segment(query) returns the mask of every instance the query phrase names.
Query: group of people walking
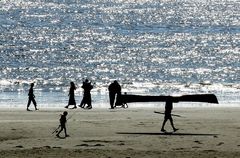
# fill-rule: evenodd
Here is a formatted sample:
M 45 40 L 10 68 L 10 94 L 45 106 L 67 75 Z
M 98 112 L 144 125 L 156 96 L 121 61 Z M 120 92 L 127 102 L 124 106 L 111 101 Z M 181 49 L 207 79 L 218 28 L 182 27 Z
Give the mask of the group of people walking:
M 81 88 L 84 90 L 83 93 L 83 98 L 79 106 L 79 107 L 87 109 L 92 109 L 92 102 L 91 95 L 91 91 L 93 88 L 93 86 L 91 82 L 87 79 L 85 79 L 82 84 Z M 121 87 L 117 81 L 115 80 L 114 82 L 110 84 L 108 88 L 109 92 L 109 96 L 111 109 L 115 109 L 114 108 L 116 104 L 116 100 L 119 100 L 121 95 Z M 77 106 L 75 99 L 75 91 L 77 88 L 74 83 L 75 82 L 70 82 L 70 87 L 68 97 L 69 95 L 69 100 L 67 106 L 66 104 L 65 108 L 69 108 L 69 106 L 74 106 L 70 109 L 74 109 L 78 107 Z M 30 111 L 29 107 L 31 103 L 32 102 L 35 108 L 35 110 L 38 110 L 36 101 L 35 100 L 35 96 L 33 92 L 34 83 L 31 83 L 28 95 L 29 97 L 27 105 L 27 111 Z
M 113 109 L 118 105 L 124 104 L 122 103 L 121 102 L 121 87 L 117 81 L 116 80 L 108 86 L 109 93 L 110 107 L 112 109 Z M 79 106 L 79 107 L 88 109 L 92 109 L 91 91 L 93 87 L 92 83 L 87 79 L 85 79 L 82 84 L 81 89 L 82 87 L 84 91 L 83 94 L 83 98 Z M 178 130 L 178 129 L 174 127 L 172 116 L 171 112 L 173 107 L 173 101 L 171 97 L 166 101 L 165 108 L 165 115 L 161 130 L 163 132 L 167 132 L 164 128 L 167 121 L 169 120 L 173 129 L 174 132 Z M 75 86 L 74 82 L 70 82 L 70 87 L 68 97 L 69 95 L 69 99 L 68 103 L 65 107 L 65 108 L 69 108 L 69 106 L 73 105 L 72 109 L 78 108 L 77 107 L 75 99 L 75 95 L 74 93 L 77 87 Z M 65 137 L 68 137 L 66 130 L 66 126 L 65 125 L 67 121 L 66 117 L 68 113 L 66 111 L 61 115 L 60 122 L 60 126 L 58 126 L 62 128 L 58 131 L 56 136 L 59 137 L 59 135 L 64 129 Z M 29 93 L 28 92 L 29 99 L 27 105 L 27 111 L 31 111 L 28 109 L 32 101 L 36 110 L 38 110 L 36 101 L 35 100 L 35 96 L 33 92 L 34 83 L 33 82 L 30 86 Z
M 92 109 L 91 97 L 91 93 L 90 92 L 93 88 L 93 86 L 89 80 L 87 79 L 84 80 L 86 81 L 83 81 L 81 88 L 83 88 L 84 92 L 83 94 L 83 98 L 79 106 L 79 107 L 83 108 Z M 76 86 L 75 86 L 74 82 L 70 82 L 69 99 L 68 105 L 64 107 L 67 108 L 71 105 L 75 106 L 73 108 L 73 109 L 77 108 L 76 104 L 74 91 L 76 90 Z M 86 107 L 84 106 L 87 105 Z

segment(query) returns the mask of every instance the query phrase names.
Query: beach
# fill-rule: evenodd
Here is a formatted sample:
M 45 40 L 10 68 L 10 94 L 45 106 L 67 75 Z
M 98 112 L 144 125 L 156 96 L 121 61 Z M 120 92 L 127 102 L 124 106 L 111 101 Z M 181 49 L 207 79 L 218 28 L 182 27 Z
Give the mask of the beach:
M 174 108 L 173 113 L 183 117 L 173 117 L 175 126 L 180 129 L 177 132 L 173 133 L 168 121 L 165 127 L 168 133 L 160 132 L 162 122 L 164 118 L 164 115 L 154 113 L 154 111 L 164 111 L 164 107 L 158 108 L 148 108 L 108 109 L 98 108 L 90 110 L 86 110 L 79 108 L 74 110 L 68 109 L 68 117 L 70 117 L 67 123 L 67 131 L 70 137 L 64 138 L 58 138 L 52 132 L 58 127 L 60 115 L 66 109 L 62 108 L 47 108 L 28 112 L 21 108 L 13 109 L 2 108 L 0 111 L 0 157 L 73 157 L 86 157 L 97 158 L 101 157 L 105 158 L 116 157 L 122 158 L 133 157 L 229 157 L 239 157 L 240 153 L 240 132 L 240 117 L 239 119 L 240 108 L 236 107 L 204 107 Z
M 73 1 L 51 0 L 45 1 L 21 0 L 0 0 L 0 120 L 0 158 L 58 158 L 65 157 L 108 158 L 154 158 L 158 157 L 175 158 L 215 158 L 225 158 L 240 157 L 240 85 L 239 81 L 240 77 L 240 1 L 232 0 L 227 1 L 211 0 L 186 0 L 182 1 L 172 0 L 101 0 L 95 1 L 83 0 Z M 166 125 L 167 134 L 160 131 L 164 116 L 153 111 L 164 112 L 164 102 L 139 103 L 138 99 L 129 103 L 129 109 L 110 109 L 109 86 L 115 80 L 119 82 L 121 94 L 149 96 L 176 96 L 202 94 L 215 94 L 219 104 L 202 103 L 209 99 L 201 99 L 200 103 L 184 102 L 174 103 L 173 114 L 183 117 L 173 117 L 175 126 L 180 130 L 173 133 L 169 121 Z M 68 104 L 70 96 L 72 105 L 80 105 L 87 88 L 82 88 L 83 83 L 87 78 L 92 84 L 91 97 L 93 109 L 85 110 L 80 108 L 74 109 L 63 109 Z M 70 137 L 59 139 L 53 131 L 59 126 L 60 115 L 66 110 L 68 111 L 67 131 Z M 28 99 L 33 100 L 34 96 L 40 111 L 26 111 Z M 73 81 L 76 88 L 69 93 Z M 34 84 L 34 89 L 28 89 Z M 29 105 L 32 110 L 34 105 Z

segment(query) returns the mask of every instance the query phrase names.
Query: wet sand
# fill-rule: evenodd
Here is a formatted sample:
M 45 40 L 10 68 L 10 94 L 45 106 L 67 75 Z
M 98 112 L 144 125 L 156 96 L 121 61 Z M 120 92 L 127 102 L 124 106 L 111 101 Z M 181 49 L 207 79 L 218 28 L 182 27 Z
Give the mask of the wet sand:
M 155 111 L 161 111 L 165 110 L 162 108 L 135 108 L 111 110 L 109 109 L 100 109 L 86 110 L 80 109 L 72 110 L 68 110 L 69 116 L 73 116 L 68 120 L 67 127 L 70 137 L 64 138 L 58 138 L 52 133 L 59 124 L 60 114 L 66 109 L 41 109 L 37 111 L 28 112 L 23 109 L 0 109 L 0 157 L 17 157 L 21 158 L 30 157 L 82 157 L 97 158 L 101 157 L 105 158 L 150 157 L 190 157 L 240 157 L 240 108 L 179 108 L 175 108 L 173 113 L 184 117 L 174 117 L 175 126 L 180 129 L 175 133 L 171 133 L 172 130 L 169 123 L 166 124 L 166 130 L 170 132 L 165 134 L 159 131 L 165 115 L 152 113 Z

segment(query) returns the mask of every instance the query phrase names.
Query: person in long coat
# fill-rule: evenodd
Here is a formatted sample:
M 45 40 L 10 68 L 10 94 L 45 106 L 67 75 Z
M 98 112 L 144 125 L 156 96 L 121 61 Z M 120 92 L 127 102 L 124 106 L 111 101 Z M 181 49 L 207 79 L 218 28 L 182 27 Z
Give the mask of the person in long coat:
M 117 81 L 115 80 L 114 82 L 110 84 L 108 88 L 109 92 L 109 96 L 111 109 L 114 109 L 115 105 L 114 104 L 115 102 L 116 104 L 115 99 L 117 100 L 118 99 L 119 101 L 121 94 L 121 87 Z
M 93 109 L 92 108 L 91 92 L 89 92 L 93 89 L 93 85 L 89 81 L 87 78 L 83 83 L 82 88 L 84 89 L 83 98 L 80 105 L 79 106 L 79 107 L 84 108 L 84 107 L 87 103 L 87 107 L 85 108 L 89 109 Z
M 69 98 L 68 105 L 64 107 L 67 108 L 71 105 L 74 105 L 73 109 L 78 107 L 76 105 L 74 90 L 75 91 L 76 90 L 76 86 L 75 86 L 74 82 L 70 82 L 70 87 L 68 97 L 69 95 Z

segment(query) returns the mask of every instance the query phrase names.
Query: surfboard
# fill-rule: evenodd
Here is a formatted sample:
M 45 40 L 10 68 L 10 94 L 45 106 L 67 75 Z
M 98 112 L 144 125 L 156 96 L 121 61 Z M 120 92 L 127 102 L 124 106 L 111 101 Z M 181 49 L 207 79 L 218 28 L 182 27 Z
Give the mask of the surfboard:
M 218 102 L 217 97 L 213 94 L 195 94 L 191 95 L 173 96 L 162 96 L 164 95 L 156 96 L 151 96 L 135 95 L 123 94 L 125 95 L 121 95 L 121 97 L 116 97 L 118 98 L 116 102 L 117 105 L 126 104 L 126 103 L 141 102 L 166 102 L 167 100 L 171 100 L 171 101 L 176 103 L 179 102 L 200 102 L 213 103 L 218 104 Z

